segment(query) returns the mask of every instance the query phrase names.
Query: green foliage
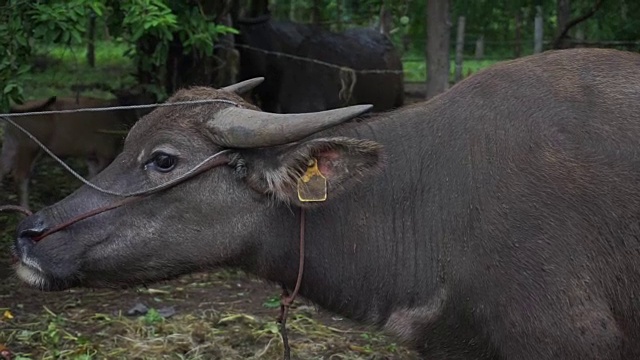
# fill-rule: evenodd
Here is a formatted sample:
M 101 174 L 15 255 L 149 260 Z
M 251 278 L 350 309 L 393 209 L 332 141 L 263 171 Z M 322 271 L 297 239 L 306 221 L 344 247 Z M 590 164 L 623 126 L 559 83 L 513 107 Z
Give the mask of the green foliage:
M 586 22 L 582 25 L 585 35 L 587 39 L 596 39 L 626 41 L 637 41 L 640 36 L 640 18 L 636 16 L 640 11 L 640 2 L 629 0 L 609 0 L 604 2 L 601 10 L 594 16 L 593 20 Z M 577 10 L 581 13 L 585 12 L 589 7 L 593 5 L 592 2 L 580 2 Z
M 557 24 L 557 0 L 451 0 L 451 51 L 455 48 L 456 27 L 459 16 L 466 16 L 465 39 L 465 54 L 472 55 L 475 50 L 475 41 L 482 35 L 485 40 L 485 55 L 494 60 L 526 55 L 533 52 L 534 22 L 537 6 L 541 6 L 544 23 L 544 41 L 551 42 L 558 33 Z M 423 57 L 426 38 L 426 1 L 396 0 L 270 0 L 274 15 L 281 19 L 287 18 L 299 22 L 310 23 L 314 4 L 319 4 L 324 25 L 333 30 L 339 30 L 336 24 L 340 22 L 342 28 L 358 26 L 378 26 L 380 11 L 383 4 L 392 11 L 392 24 L 391 38 L 398 48 L 416 57 Z M 640 13 L 640 2 L 629 0 L 605 0 L 601 9 L 591 18 L 572 29 L 568 35 L 575 38 L 578 30 L 584 33 L 586 41 L 634 41 L 640 38 L 640 18 L 634 15 Z M 571 19 L 577 18 L 593 7 L 597 0 L 571 0 Z M 626 49 L 637 49 L 627 45 Z M 518 38 L 516 28 L 521 32 Z
M 134 43 L 142 38 L 144 34 L 153 35 L 170 40 L 173 38 L 173 33 L 177 28 L 177 17 L 165 3 L 161 0 L 130 0 L 122 2 L 122 9 L 124 16 L 122 27 L 128 31 L 130 35 L 128 40 Z
M 136 80 L 133 74 L 136 70 L 129 58 L 123 56 L 123 53 L 130 47 L 122 42 L 108 41 L 97 41 L 95 55 L 97 67 L 90 67 L 86 61 L 86 47 L 82 45 L 51 45 L 36 43 L 34 47 L 38 59 L 47 61 L 49 65 L 44 69 L 29 72 L 20 77 L 23 88 L 25 100 L 43 98 L 52 96 L 67 97 L 75 96 L 76 92 L 72 89 L 72 85 L 79 84 L 104 84 L 114 89 L 135 87 Z M 86 89 L 82 95 L 107 99 L 115 96 L 105 89 Z
M 36 39 L 49 43 L 65 44 L 69 45 L 73 43 L 78 44 L 82 43 L 86 30 L 86 24 L 89 12 L 92 11 L 98 14 L 102 14 L 104 10 L 104 5 L 100 2 L 96 0 L 91 1 L 83 0 L 70 0 L 70 1 L 47 3 L 49 4 L 38 3 L 34 3 L 31 9 L 25 14 L 30 18 L 33 23 L 33 29 L 32 36 Z
M 162 97 L 166 63 L 171 47 L 178 40 L 184 54 L 194 54 L 201 57 L 211 56 L 219 35 L 236 32 L 233 28 L 214 23 L 215 14 L 206 14 L 200 2 L 193 3 L 177 0 L 129 0 L 127 1 L 114 1 L 111 5 L 114 10 L 116 19 L 122 17 L 121 23 L 112 24 L 116 26 L 121 24 L 121 28 L 116 30 L 131 47 L 125 54 L 133 59 L 139 73 L 148 77 L 145 81 L 156 85 L 152 90 Z
M 110 36 L 119 53 L 114 55 L 125 61 L 132 61 L 137 80 L 163 99 L 169 74 L 168 57 L 174 60 L 181 57 L 195 64 L 204 64 L 212 55 L 221 35 L 236 33 L 234 29 L 215 23 L 221 7 L 217 1 L 193 0 L 54 0 L 45 1 L 0 0 L 0 100 L 0 111 L 5 112 L 11 103 L 24 101 L 24 88 L 32 85 L 34 76 L 30 65 L 35 55 L 42 55 L 42 46 L 65 52 L 63 56 L 54 55 L 67 61 L 70 54 L 83 54 L 86 46 L 89 18 L 95 16 L 98 36 Z M 270 0 L 269 4 L 274 17 L 304 23 L 311 22 L 313 12 L 320 11 L 321 25 L 337 32 L 350 27 L 378 27 L 380 22 L 380 12 L 383 5 L 391 14 L 391 39 L 401 51 L 423 64 L 405 64 L 408 79 L 422 79 L 426 33 L 426 1 L 394 0 Z M 544 22 L 544 38 L 548 42 L 557 35 L 557 0 L 451 0 L 452 40 L 456 37 L 455 28 L 459 16 L 466 16 L 465 53 L 468 57 L 474 53 L 476 40 L 482 35 L 485 40 L 485 55 L 487 59 L 496 60 L 532 53 L 534 24 L 537 5 L 542 7 Z M 633 16 L 640 12 L 640 2 L 628 0 L 606 0 L 595 16 L 575 27 L 568 35 L 575 38 L 578 31 L 589 41 L 613 40 L 633 42 L 640 38 L 640 18 Z M 594 6 L 597 0 L 572 0 L 572 18 L 576 18 Z M 77 58 L 75 76 L 95 77 L 95 69 L 77 66 L 82 59 Z M 70 80 L 63 75 L 57 82 L 62 85 Z M 245 0 L 240 5 L 246 8 L 253 2 Z M 625 45 L 624 49 L 637 50 L 638 46 Z M 121 79 L 110 76 L 110 83 Z M 56 88 L 56 91 L 64 92 L 69 89 Z M 134 79 L 126 74 L 127 81 Z M 451 41 L 452 51 L 455 41 Z
M 152 308 L 144 315 L 143 319 L 144 323 L 148 325 L 152 325 L 160 323 L 161 323 L 165 320 L 163 318 L 157 310 L 153 308 Z
M 264 302 L 263 303 L 263 307 L 268 308 L 279 308 L 281 304 L 280 297 L 279 295 L 274 295 L 269 298 Z
M 3 90 L 0 94 L 0 106 L 3 111 L 7 111 L 11 102 L 23 102 L 23 77 L 31 70 L 29 65 L 33 52 L 33 44 L 39 41 L 51 44 L 63 44 L 68 45 L 81 43 L 86 27 L 87 12 L 91 10 L 102 14 L 103 7 L 99 0 L 92 0 L 53 1 L 46 4 L 34 2 L 15 0 L 2 1 L 0 25 L 0 46 L 3 56 L 0 62 L 0 82 Z
M 23 98 L 23 92 L 18 77 L 28 72 L 30 68 L 25 61 L 31 54 L 31 47 L 29 41 L 29 37 L 24 30 L 30 26 L 23 15 L 28 8 L 28 3 L 17 0 L 4 1 L 0 16 L 0 49 L 2 56 L 0 63 L 0 82 L 2 90 L 0 94 L 0 111 L 4 112 L 8 110 L 11 102 L 22 102 Z
M 404 80 L 408 82 L 424 82 L 426 79 L 426 64 L 424 59 L 414 59 L 416 60 L 407 59 L 403 61 L 404 76 Z M 463 63 L 463 70 L 462 72 L 464 77 L 473 74 L 490 66 L 498 62 L 494 60 L 465 60 Z M 452 82 L 454 81 L 455 63 L 452 59 L 450 66 L 450 78 Z
M 219 34 L 234 33 L 234 29 L 214 23 L 215 14 L 206 14 L 202 6 L 205 1 L 157 0 L 55 0 L 44 2 L 32 2 L 24 0 L 0 0 L 0 46 L 3 56 L 0 62 L 0 103 L 1 111 L 7 111 L 11 102 L 22 102 L 24 80 L 29 70 L 35 44 L 63 45 L 70 48 L 85 44 L 89 16 L 95 16 L 98 23 L 103 24 L 110 34 L 115 36 L 127 45 L 123 55 L 133 59 L 138 72 L 149 74 L 151 78 L 145 80 L 153 84 L 163 84 L 164 69 L 171 46 L 179 39 L 183 54 L 195 54 L 199 56 L 211 56 Z M 161 95 L 162 86 L 155 91 Z
M 238 30 L 222 25 L 216 24 L 204 14 L 200 8 L 196 7 L 185 7 L 181 13 L 179 20 L 182 26 L 177 32 L 182 44 L 184 53 L 199 52 L 207 56 L 212 56 L 214 47 L 219 35 L 223 34 L 232 33 L 237 34 Z
M 334 30 L 351 27 L 366 27 L 379 24 L 381 6 L 385 3 L 392 16 L 392 23 L 394 27 L 391 31 L 392 34 L 405 32 L 407 26 L 414 15 L 422 16 L 424 12 L 416 15 L 413 11 L 414 3 L 423 3 L 414 1 L 399 0 L 325 0 L 319 2 L 322 15 L 322 24 Z M 269 3 L 276 18 L 288 18 L 297 22 L 310 23 L 314 4 L 314 0 L 273 0 Z

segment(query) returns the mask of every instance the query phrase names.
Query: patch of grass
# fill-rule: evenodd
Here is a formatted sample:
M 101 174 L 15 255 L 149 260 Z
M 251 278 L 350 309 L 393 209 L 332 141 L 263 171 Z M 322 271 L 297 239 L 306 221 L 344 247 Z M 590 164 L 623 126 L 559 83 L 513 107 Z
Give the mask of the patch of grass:
M 34 290 L 27 290 L 33 296 L 20 299 L 14 294 L 8 298 L 14 318 L 0 321 L 0 343 L 13 350 L 17 358 L 50 360 L 57 359 L 83 360 L 113 358 L 141 359 L 230 359 L 281 359 L 283 344 L 273 310 L 260 314 L 250 308 L 238 306 L 238 301 L 245 301 L 246 294 L 234 299 L 225 293 L 226 301 L 206 302 L 228 285 L 232 288 L 251 286 L 245 274 L 238 272 L 233 275 L 199 274 L 144 290 L 106 291 L 73 290 L 68 293 L 43 296 Z M 288 326 L 292 356 L 302 359 L 418 359 L 415 355 L 376 332 L 345 322 L 341 324 L 328 323 L 317 310 L 298 301 L 290 314 Z M 162 304 L 174 303 L 182 309 L 174 316 L 164 320 L 153 310 L 142 316 L 128 317 L 120 309 L 134 299 L 149 303 L 154 297 Z
M 123 56 L 124 52 L 128 49 L 128 45 L 122 42 L 116 41 L 97 41 L 95 48 L 95 54 L 96 64 L 100 64 L 107 67 L 128 66 L 130 62 L 129 58 Z M 39 53 L 47 53 L 53 57 L 67 63 L 73 63 L 79 61 L 86 61 L 87 48 L 84 46 L 61 46 L 57 45 L 53 46 L 44 44 L 36 48 Z
M 405 81 L 412 82 L 422 82 L 426 81 L 426 64 L 425 60 L 412 58 L 403 60 L 403 64 L 405 79 Z M 465 59 L 463 62 L 463 75 L 464 77 L 477 72 L 498 62 L 497 60 L 483 60 Z M 452 60 L 450 66 L 450 77 L 453 82 L 455 67 L 455 61 Z
M 90 67 L 87 62 L 86 55 L 86 48 L 78 46 L 55 46 L 43 44 L 36 46 L 36 60 L 32 71 L 23 77 L 25 99 L 33 99 L 54 96 L 76 96 L 71 86 L 78 85 L 100 83 L 116 88 L 135 84 L 135 80 L 132 74 L 135 70 L 131 60 L 123 55 L 127 48 L 125 44 L 117 42 L 97 42 L 95 52 L 96 58 L 95 67 Z M 92 96 L 102 98 L 113 98 L 111 92 L 95 89 L 82 92 L 82 96 Z

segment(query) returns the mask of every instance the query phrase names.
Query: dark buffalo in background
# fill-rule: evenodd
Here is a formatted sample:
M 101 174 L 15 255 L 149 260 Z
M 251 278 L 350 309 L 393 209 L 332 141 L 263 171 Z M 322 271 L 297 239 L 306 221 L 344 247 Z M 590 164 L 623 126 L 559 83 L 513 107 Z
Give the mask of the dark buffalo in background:
M 403 69 L 400 55 L 388 38 L 375 30 L 363 28 L 351 29 L 341 33 L 334 33 L 315 25 L 300 24 L 288 21 L 274 21 L 268 15 L 257 18 L 236 20 L 235 26 L 241 33 L 235 38 L 240 54 L 240 67 L 239 80 L 265 76 L 265 82 L 255 90 L 255 100 L 264 111 L 286 113 L 320 111 L 358 103 L 369 103 L 374 105 L 373 111 L 383 111 L 401 106 L 404 100 Z M 334 67 L 249 48 L 247 46 L 267 51 L 287 54 L 316 60 L 355 70 L 356 74 Z M 356 73 L 363 70 L 383 71 L 383 73 Z
M 240 69 L 238 78 L 243 80 L 258 77 L 265 77 L 265 81 L 253 91 L 254 99 L 264 111 L 279 112 L 280 106 L 278 96 L 283 84 L 282 80 L 284 71 L 291 59 L 279 58 L 261 51 L 250 49 L 242 46 L 247 46 L 273 52 L 292 54 L 296 53 L 298 47 L 306 36 L 314 32 L 320 31 L 320 29 L 312 25 L 299 24 L 288 21 L 271 21 L 270 16 L 266 15 L 257 18 L 236 20 L 234 25 L 240 32 L 235 39 L 240 55 Z

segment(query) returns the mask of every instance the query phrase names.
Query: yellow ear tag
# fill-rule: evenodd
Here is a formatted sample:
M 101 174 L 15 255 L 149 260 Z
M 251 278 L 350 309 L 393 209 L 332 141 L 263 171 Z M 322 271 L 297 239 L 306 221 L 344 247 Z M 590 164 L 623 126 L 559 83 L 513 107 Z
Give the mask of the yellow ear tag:
M 327 199 L 327 180 L 319 170 L 318 167 L 317 159 L 313 159 L 309 164 L 308 169 L 298 181 L 297 185 L 298 197 L 301 202 L 321 202 Z

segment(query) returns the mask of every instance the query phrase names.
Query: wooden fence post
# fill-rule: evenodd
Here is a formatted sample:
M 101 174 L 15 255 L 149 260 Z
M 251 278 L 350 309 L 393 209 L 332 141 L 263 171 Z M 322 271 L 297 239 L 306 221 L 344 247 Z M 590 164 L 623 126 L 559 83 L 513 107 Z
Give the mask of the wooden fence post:
M 457 82 L 462 79 L 462 72 L 464 48 L 464 40 L 465 20 L 465 16 L 460 16 L 458 20 L 457 36 L 456 43 L 455 68 L 455 74 L 454 81 Z
M 542 52 L 543 48 L 543 18 L 542 7 L 538 5 L 536 8 L 536 14 L 534 22 L 534 53 L 538 53 Z
M 480 35 L 476 41 L 475 48 L 475 59 L 478 60 L 482 60 L 484 57 L 484 35 Z

